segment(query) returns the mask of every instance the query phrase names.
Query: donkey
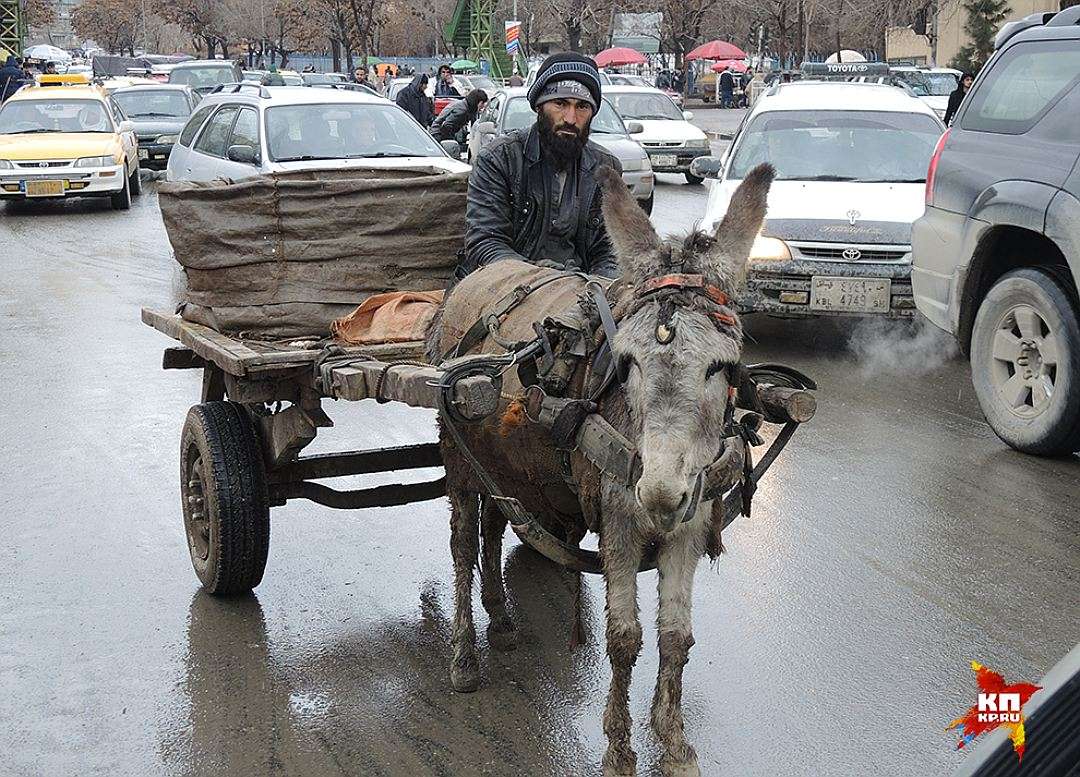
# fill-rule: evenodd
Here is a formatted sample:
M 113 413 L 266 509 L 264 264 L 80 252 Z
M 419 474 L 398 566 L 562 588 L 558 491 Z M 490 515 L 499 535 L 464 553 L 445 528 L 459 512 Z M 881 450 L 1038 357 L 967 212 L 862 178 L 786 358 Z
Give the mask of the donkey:
M 651 709 L 651 725 L 662 746 L 662 773 L 679 777 L 700 774 L 695 751 L 685 738 L 681 708 L 682 672 L 692 645 L 691 598 L 695 569 L 702 555 L 719 553 L 719 499 L 690 508 L 697 475 L 715 459 L 723 437 L 731 371 L 726 368 L 741 360 L 742 325 L 726 301 L 743 279 L 748 255 L 763 222 L 773 169 L 763 164 L 749 174 L 735 192 L 727 213 L 713 234 L 694 232 L 681 241 L 662 241 L 615 171 L 601 170 L 603 217 L 621 268 L 624 292 L 614 310 L 619 323 L 611 350 L 624 380 L 608 388 L 597 411 L 638 448 L 642 472 L 633 490 L 606 477 L 582 457 L 573 454 L 571 470 L 580 510 L 571 513 L 531 503 L 513 488 L 541 478 L 544 467 L 544 456 L 530 457 L 529 450 L 545 444 L 541 430 L 525 431 L 517 438 L 501 436 L 493 424 L 468 425 L 467 447 L 484 464 L 504 472 L 518 466 L 521 479 L 499 486 L 535 511 L 544 527 L 575 545 L 589 529 L 598 531 L 606 590 L 606 641 L 612 676 L 602 725 L 609 744 L 602 761 L 604 777 L 636 774 L 628 696 L 632 670 L 643 644 L 637 604 L 637 572 L 646 552 L 656 551 L 659 597 L 657 620 L 660 666 Z M 494 649 L 509 650 L 516 646 L 516 631 L 506 609 L 500 543 L 507 521 L 490 500 L 481 499 L 482 485 L 443 427 L 440 437 L 451 509 L 451 547 L 456 581 L 450 681 L 458 692 L 471 692 L 480 685 L 472 610 L 473 567 L 479 566 L 482 602 L 490 618 L 489 641 Z M 455 345 L 448 326 L 459 311 L 453 302 L 483 271 L 466 278 L 446 299 L 429 332 L 428 351 L 433 360 Z M 702 275 L 710 296 L 683 289 L 657 297 L 632 293 L 648 282 L 674 273 Z

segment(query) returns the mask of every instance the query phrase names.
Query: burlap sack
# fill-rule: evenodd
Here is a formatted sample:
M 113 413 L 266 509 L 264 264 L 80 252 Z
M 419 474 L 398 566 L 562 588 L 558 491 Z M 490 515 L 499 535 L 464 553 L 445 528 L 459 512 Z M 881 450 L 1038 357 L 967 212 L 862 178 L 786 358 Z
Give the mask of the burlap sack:
M 443 298 L 443 290 L 431 292 L 389 292 L 369 297 L 348 316 L 335 320 L 330 329 L 336 341 L 351 345 L 365 345 L 424 340 L 431 322 Z
M 280 173 L 237 182 L 165 183 L 158 188 L 161 212 L 177 261 L 183 266 L 187 281 L 181 312 L 184 317 L 222 331 L 272 339 L 328 334 L 332 320 L 347 315 L 370 295 L 390 291 L 425 291 L 444 288 L 453 271 L 464 237 L 467 173 L 450 174 L 433 168 L 397 170 L 355 169 Z

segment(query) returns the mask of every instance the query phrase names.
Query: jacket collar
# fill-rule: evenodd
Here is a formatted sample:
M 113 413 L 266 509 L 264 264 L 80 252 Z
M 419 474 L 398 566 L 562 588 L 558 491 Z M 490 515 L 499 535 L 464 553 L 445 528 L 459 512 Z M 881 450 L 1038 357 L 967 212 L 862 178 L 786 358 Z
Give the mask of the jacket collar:
M 538 164 L 541 159 L 541 149 L 538 125 L 534 123 L 530 129 L 525 144 L 524 155 L 531 166 Z M 597 166 L 599 159 L 592 146 L 592 141 L 589 141 L 583 149 L 580 162 L 581 170 L 586 171 L 591 170 Z

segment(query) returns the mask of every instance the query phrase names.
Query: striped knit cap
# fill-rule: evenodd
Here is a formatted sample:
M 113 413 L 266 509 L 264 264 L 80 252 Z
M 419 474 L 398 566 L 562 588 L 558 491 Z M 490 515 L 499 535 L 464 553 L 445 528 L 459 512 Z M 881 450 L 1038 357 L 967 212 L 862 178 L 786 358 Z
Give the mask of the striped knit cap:
M 536 110 L 538 98 L 548 85 L 557 81 L 568 80 L 576 81 L 584 86 L 592 97 L 595 106 L 599 106 L 601 98 L 601 84 L 598 69 L 593 59 L 571 52 L 554 54 L 547 58 L 540 67 L 536 79 L 528 90 L 527 98 L 531 106 Z

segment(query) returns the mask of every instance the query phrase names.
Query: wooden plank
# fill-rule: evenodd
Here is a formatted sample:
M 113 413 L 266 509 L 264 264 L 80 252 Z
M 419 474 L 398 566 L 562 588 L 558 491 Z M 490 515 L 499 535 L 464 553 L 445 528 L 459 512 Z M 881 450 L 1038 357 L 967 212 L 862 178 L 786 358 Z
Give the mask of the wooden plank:
M 147 325 L 176 340 L 180 339 L 179 333 L 181 320 L 179 316 L 171 312 L 156 311 L 146 308 L 141 308 L 141 320 Z
M 415 407 L 438 408 L 440 371 L 432 367 L 401 364 L 393 365 L 379 361 L 358 361 L 330 368 L 331 386 L 326 388 L 336 397 L 354 401 L 369 398 L 397 401 Z M 474 376 L 457 381 L 453 401 L 456 408 L 467 418 L 477 420 L 491 414 L 498 408 L 499 387 L 485 376 Z
M 350 346 L 342 347 L 342 354 L 385 362 L 393 363 L 403 361 L 424 361 L 424 341 L 408 341 L 408 342 L 366 346 Z M 246 365 L 249 372 L 264 372 L 310 365 L 318 359 L 322 352 L 320 348 L 301 350 L 259 350 L 259 359 Z M 251 348 L 261 347 L 252 341 Z

